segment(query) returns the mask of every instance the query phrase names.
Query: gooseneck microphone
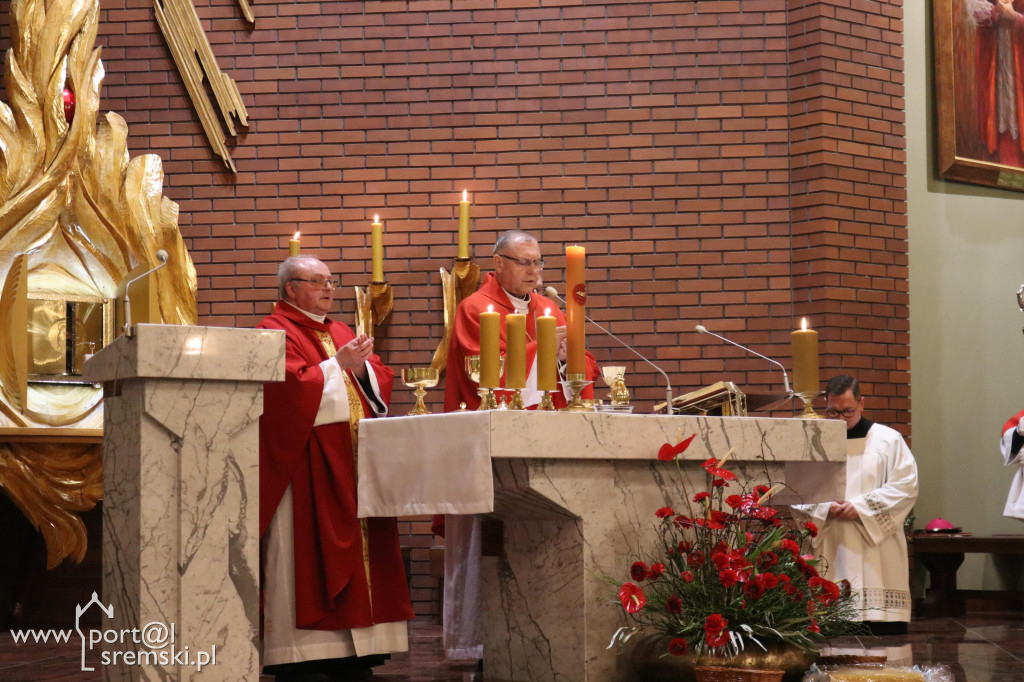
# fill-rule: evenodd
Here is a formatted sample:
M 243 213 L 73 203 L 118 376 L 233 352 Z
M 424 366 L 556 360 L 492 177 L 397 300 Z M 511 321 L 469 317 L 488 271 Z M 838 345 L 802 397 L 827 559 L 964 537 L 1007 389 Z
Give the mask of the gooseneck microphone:
M 788 382 L 788 376 L 784 367 L 781 363 L 765 356 L 749 348 L 708 330 L 703 325 L 699 324 L 695 326 L 696 331 L 713 336 L 725 342 L 740 348 L 773 364 L 778 366 L 782 370 L 784 381 L 784 389 L 787 394 L 791 393 Z
M 666 414 L 673 414 L 672 399 L 673 401 L 672 389 L 668 375 L 659 367 L 649 360 L 634 348 L 604 327 L 593 320 L 588 316 L 584 315 L 586 320 L 607 335 L 659 372 L 664 377 L 666 384 Z M 557 291 L 551 286 L 545 287 L 545 294 L 560 301 L 564 304 L 566 303 L 564 299 L 558 295 Z
M 130 337 L 134 336 L 134 329 L 131 322 L 131 303 L 129 293 L 131 285 L 158 270 L 166 265 L 168 260 L 168 254 L 166 250 L 161 249 L 156 252 L 157 259 L 161 261 L 160 264 L 146 271 L 132 279 L 125 285 L 125 293 L 123 301 L 124 307 L 124 317 L 125 321 L 123 330 L 126 337 Z

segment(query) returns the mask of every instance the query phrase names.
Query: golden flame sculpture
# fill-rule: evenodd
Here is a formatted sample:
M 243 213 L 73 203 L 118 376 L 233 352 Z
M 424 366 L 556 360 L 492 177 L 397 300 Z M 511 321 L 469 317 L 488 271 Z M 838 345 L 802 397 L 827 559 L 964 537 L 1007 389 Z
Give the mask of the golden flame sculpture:
M 160 317 L 164 323 L 195 324 L 195 271 L 177 227 L 177 205 L 162 195 L 162 163 L 155 154 L 128 158 L 126 122 L 115 113 L 98 116 L 103 69 L 99 48 L 94 48 L 99 10 L 98 0 L 13 0 L 10 11 L 11 45 L 5 60 L 5 82 L 10 104 L 0 102 L 0 323 L 6 326 L 0 342 L 0 485 L 45 536 L 50 568 L 69 556 L 80 562 L 85 552 L 85 529 L 77 514 L 94 506 L 102 491 L 100 454 L 95 435 L 102 426 L 101 388 L 81 383 L 30 383 L 27 355 L 27 330 L 17 326 L 24 319 L 28 299 L 111 300 L 123 276 L 142 264 L 156 265 L 156 252 L 163 248 L 170 255 L 168 265 L 156 273 Z M 73 114 L 65 116 L 64 89 L 72 91 L 75 101 Z

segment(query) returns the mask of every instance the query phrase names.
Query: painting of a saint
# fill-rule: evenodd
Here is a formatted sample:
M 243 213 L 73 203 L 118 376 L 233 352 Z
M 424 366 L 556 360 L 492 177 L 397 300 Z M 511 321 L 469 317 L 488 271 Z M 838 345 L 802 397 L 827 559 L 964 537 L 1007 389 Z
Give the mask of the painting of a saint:
M 1020 190 L 1024 190 L 1024 0 L 940 0 L 933 4 L 934 11 L 937 107 L 939 116 L 939 172 L 947 178 Z

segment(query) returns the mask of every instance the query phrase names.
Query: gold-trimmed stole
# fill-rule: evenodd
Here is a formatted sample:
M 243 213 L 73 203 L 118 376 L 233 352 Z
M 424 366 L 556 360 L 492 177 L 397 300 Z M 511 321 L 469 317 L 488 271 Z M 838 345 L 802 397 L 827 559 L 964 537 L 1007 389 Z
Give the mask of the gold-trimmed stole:
M 346 388 L 350 412 L 349 422 L 354 470 L 358 481 L 358 423 L 365 415 L 360 397 L 347 372 L 343 372 L 343 380 Z M 373 620 L 372 593 L 368 539 L 368 528 L 366 519 L 359 519 L 364 569 L 366 577 L 371 616 Z M 334 357 L 337 352 L 333 339 L 328 332 L 316 330 L 315 332 L 329 357 Z

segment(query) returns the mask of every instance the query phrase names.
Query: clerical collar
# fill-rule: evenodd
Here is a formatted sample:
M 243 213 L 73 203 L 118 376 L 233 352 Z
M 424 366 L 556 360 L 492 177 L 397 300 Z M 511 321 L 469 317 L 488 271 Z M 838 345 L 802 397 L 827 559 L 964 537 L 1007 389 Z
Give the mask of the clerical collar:
M 502 287 L 502 291 L 506 294 L 510 302 L 516 310 L 517 313 L 524 314 L 528 312 L 530 302 L 531 298 L 529 293 L 525 299 L 513 294 Z
M 861 420 L 853 427 L 847 430 L 847 439 L 865 438 L 867 435 L 869 430 L 873 424 L 873 422 L 862 416 Z
M 282 299 L 282 302 L 288 305 L 298 311 L 302 313 L 312 320 L 321 324 L 323 324 L 326 318 L 326 315 L 318 315 L 304 310 L 293 304 L 288 301 Z

